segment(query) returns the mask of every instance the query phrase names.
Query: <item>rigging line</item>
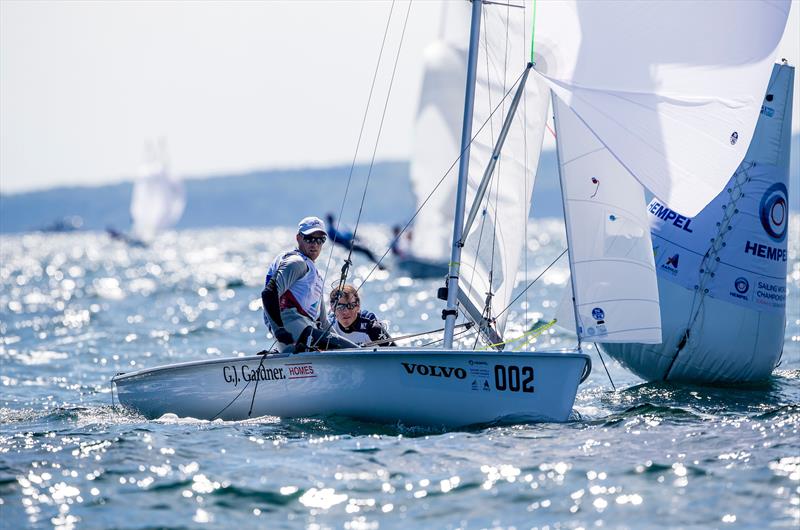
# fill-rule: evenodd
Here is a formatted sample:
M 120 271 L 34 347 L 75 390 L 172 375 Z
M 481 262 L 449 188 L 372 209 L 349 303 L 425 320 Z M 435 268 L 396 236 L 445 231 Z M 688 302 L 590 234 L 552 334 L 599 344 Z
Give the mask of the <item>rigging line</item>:
M 750 179 L 748 171 L 753 165 L 738 170 L 734 175 L 735 178 L 731 187 L 730 196 L 723 219 L 718 225 L 718 231 L 709 248 L 701 261 L 701 266 L 703 270 L 702 276 L 698 282 L 698 287 L 695 292 L 690 312 L 690 319 L 687 326 L 687 330 L 693 327 L 700 310 L 703 304 L 705 296 L 704 290 L 709 276 L 710 269 L 713 264 L 710 260 L 715 259 L 715 255 L 720 251 L 721 247 L 718 247 L 718 241 L 724 243 L 724 239 L 733 216 L 737 212 L 736 205 L 743 195 L 743 187 Z M 743 180 L 738 177 L 745 176 Z M 695 310 L 695 303 L 697 306 Z
M 569 250 L 566 247 L 539 275 L 526 286 L 524 290 L 515 297 L 503 310 L 499 312 L 495 318 L 499 318 L 500 315 L 506 311 L 537 281 Z
M 481 216 L 482 218 L 476 246 L 476 251 L 474 257 L 469 285 L 473 287 L 475 275 L 477 271 L 477 262 L 483 234 L 488 208 L 484 208 Z M 477 346 L 478 342 L 481 337 L 481 333 L 477 333 L 475 339 L 472 349 L 474 350 Z M 489 279 L 489 292 L 491 292 L 491 276 Z M 483 317 L 483 310 L 482 315 Z
M 441 338 L 431 342 L 420 345 L 419 348 L 422 348 L 436 344 L 443 341 L 444 339 L 445 338 Z M 454 334 L 454 339 L 469 332 L 472 328 L 468 328 L 460 332 Z
M 359 210 L 353 232 L 347 257 L 342 267 L 338 287 L 339 291 L 342 291 L 346 283 L 350 265 L 352 264 L 352 255 L 355 244 L 366 195 L 369 184 L 377 150 L 393 85 L 400 54 L 401 52 L 408 20 L 413 0 L 409 2 L 398 47 L 387 93 L 375 143 L 360 204 Z M 330 321 L 324 331 L 314 342 L 308 345 L 311 349 L 321 342 L 328 334 L 335 321 Z M 341 213 L 344 207 L 344 201 L 340 211 L 339 223 L 341 221 Z M 334 246 L 332 243 L 330 256 L 332 256 Z M 323 278 L 324 283 L 327 278 Z
M 336 228 L 337 233 L 341 224 L 341 220 L 351 181 L 367 118 L 383 53 L 389 29 L 395 1 L 393 0 L 390 9 L 377 62 L 373 76 L 365 109 L 351 166 L 349 171 L 347 183 L 337 219 Z M 331 242 L 331 247 L 323 278 L 323 283 L 326 281 L 330 263 L 332 259 L 334 246 L 333 242 Z
M 354 228 L 350 247 L 348 255 L 348 260 L 351 258 L 362 213 L 376 155 L 392 90 L 401 51 L 407 26 L 408 17 L 414 0 L 410 0 L 408 7 L 393 68 L 381 118 L 374 147 L 362 196 L 358 214 Z
M 405 336 L 387 338 L 369 342 L 359 345 L 363 348 L 387 343 L 388 342 L 394 342 L 436 333 L 443 332 L 445 328 L 439 328 L 439 329 L 404 335 Z M 470 322 L 455 325 L 455 328 L 461 328 L 463 327 L 470 328 L 474 325 Z
M 502 164 L 500 159 L 495 170 L 497 178 L 494 179 L 495 189 L 495 204 L 494 213 L 492 216 L 493 227 L 492 236 L 492 246 L 489 273 L 489 293 L 487 293 L 486 307 L 484 309 L 487 320 L 490 319 L 493 281 L 493 276 L 497 238 L 498 222 L 499 187 L 502 176 Z M 508 75 L 509 47 L 509 30 L 510 8 L 507 7 L 506 14 L 506 28 L 502 78 L 503 90 L 505 90 Z M 490 202 L 491 190 L 487 197 L 487 206 Z M 507 271 L 503 270 L 503 275 L 505 278 Z M 487 80 L 489 75 L 487 71 Z
M 249 386 L 253 379 L 247 382 L 240 392 L 224 407 L 209 420 L 214 421 L 238 399 L 244 392 Z
M 610 374 L 605 362 L 601 351 L 597 343 L 594 343 L 595 348 L 596 348 L 604 368 L 607 374 L 608 378 L 611 383 L 613 389 L 616 393 L 616 387 Z
M 732 218 L 739 211 L 736 207 L 738 202 L 744 195 L 743 188 L 751 179 L 748 171 L 754 167 L 755 163 L 745 166 L 744 161 L 741 168 L 734 173 L 733 184 L 728 188 L 730 196 L 721 222 L 717 223 L 718 230 L 711 242 L 711 246 L 706 252 L 701 261 L 701 275 L 693 295 L 688 322 L 682 338 L 676 348 L 669 365 L 664 373 L 663 380 L 667 380 L 676 362 L 678 357 L 688 341 L 690 333 L 698 319 L 703 308 L 706 295 L 708 291 L 706 287 L 708 280 L 713 277 L 715 269 L 714 264 L 719 262 L 718 254 L 725 245 L 724 239 L 731 227 Z
M 531 45 L 530 62 L 535 64 L 534 56 L 535 42 L 535 35 L 536 13 L 536 0 L 533 0 L 533 10 L 531 30 Z
M 222 409 L 216 414 L 212 417 L 210 421 L 214 421 L 216 419 L 236 401 L 245 391 L 252 381 L 252 378 L 233 399 Z M 256 392 L 258 387 L 258 383 L 259 379 L 256 379 L 256 384 L 254 389 L 249 412 L 248 413 L 248 418 L 252 412 L 253 405 L 255 398 Z M 258 372 L 263 365 L 264 360 L 267 356 L 265 353 L 261 358 L 259 365 L 255 372 Z M 277 343 L 277 339 L 272 344 L 269 349 L 271 350 L 273 346 Z
M 534 329 L 529 330 L 518 337 L 510 339 L 486 346 L 481 350 L 488 350 L 492 348 L 517 342 L 525 338 L 535 338 L 548 329 L 557 323 L 557 319 L 554 319 Z
M 528 191 L 528 158 L 527 129 L 525 125 L 527 123 L 527 97 L 523 97 L 523 143 L 524 154 L 523 158 L 524 170 L 524 189 Z M 524 267 L 524 278 L 528 277 L 528 223 L 531 203 L 527 203 L 527 211 L 524 212 L 523 217 L 525 219 L 523 235 L 524 241 L 523 249 Z M 528 308 L 528 295 L 526 290 L 525 298 L 524 317 L 525 328 L 529 326 Z M 527 15 L 526 9 L 523 5 L 523 18 Z M 533 63 L 533 50 L 531 53 L 531 63 Z M 522 39 L 524 43 L 525 36 L 523 31 Z M 534 1 L 534 18 L 535 16 L 535 0 Z M 533 186 L 531 186 L 531 195 L 533 192 Z M 533 40 L 533 34 L 530 39 Z M 523 211 L 525 209 L 523 204 Z
M 423 208 L 447 177 L 459 161 L 468 147 L 472 144 L 492 117 L 499 110 L 499 103 L 492 111 L 487 119 L 483 123 L 476 133 L 472 137 L 467 147 L 465 147 L 453 162 L 449 168 L 440 179 L 426 198 L 392 241 L 392 243 L 397 242 Z M 381 263 L 391 250 L 391 244 L 384 252 L 378 261 L 372 268 L 356 290 L 358 292 Z M 504 96 L 503 100 L 508 97 L 524 75 L 524 69 L 510 89 Z
M 490 79 L 492 70 L 490 66 L 487 34 L 488 25 L 486 22 L 486 11 L 482 10 L 483 23 L 484 29 L 481 35 L 484 45 L 484 53 L 486 61 L 486 87 L 488 108 L 492 108 L 492 96 L 491 83 Z M 485 198 L 485 205 L 482 212 L 481 226 L 473 262 L 472 273 L 469 284 L 473 285 L 475 276 L 477 269 L 477 262 L 483 234 L 491 193 L 488 193 Z M 489 120 L 489 131 L 491 144 L 494 145 L 494 140 L 493 121 Z M 474 351 L 482 334 L 477 333 L 472 348 Z M 491 290 L 491 272 L 492 268 L 490 265 L 490 273 L 487 297 Z M 465 241 L 468 234 L 462 235 L 462 241 Z M 504 97 L 498 105 L 502 105 L 505 101 Z M 482 317 L 485 310 L 485 306 L 482 312 Z M 503 114 L 503 108 L 501 108 L 501 114 Z

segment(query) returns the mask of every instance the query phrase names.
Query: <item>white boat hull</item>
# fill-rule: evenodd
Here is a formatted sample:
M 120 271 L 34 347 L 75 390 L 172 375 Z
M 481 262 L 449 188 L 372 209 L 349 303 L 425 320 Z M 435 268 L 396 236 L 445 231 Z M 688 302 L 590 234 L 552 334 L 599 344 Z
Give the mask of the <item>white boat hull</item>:
M 446 260 L 438 261 L 430 259 L 411 257 L 395 259 L 396 266 L 402 271 L 411 277 L 417 279 L 444 278 L 448 272 L 448 263 Z
M 113 380 L 121 404 L 150 418 L 156 418 L 168 413 L 201 419 L 239 420 L 269 415 L 282 417 L 343 416 L 369 421 L 415 425 L 455 427 L 477 424 L 543 421 L 562 422 L 569 419 L 579 383 L 587 377 L 591 369 L 590 357 L 581 353 L 514 353 L 504 354 L 457 351 L 386 348 L 371 350 L 344 350 L 318 353 L 258 355 L 182 363 L 116 375 Z

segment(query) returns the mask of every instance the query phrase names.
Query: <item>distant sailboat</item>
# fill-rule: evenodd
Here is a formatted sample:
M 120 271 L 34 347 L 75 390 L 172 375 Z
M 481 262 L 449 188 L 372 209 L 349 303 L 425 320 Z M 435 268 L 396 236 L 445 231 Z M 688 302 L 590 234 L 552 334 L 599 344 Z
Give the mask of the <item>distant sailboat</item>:
M 130 213 L 133 224 L 131 232 L 132 237 L 140 241 L 148 242 L 153 240 L 157 234 L 175 225 L 182 215 L 186 204 L 185 192 L 182 180 L 170 171 L 166 143 L 164 139 L 160 139 L 157 144 L 148 144 L 146 160 L 134 185 L 130 207 Z
M 661 330 L 655 270 L 646 215 L 643 184 L 687 215 L 695 215 L 717 194 L 746 153 L 755 124 L 773 56 L 788 17 L 789 2 L 737 2 L 720 9 L 719 4 L 661 1 L 628 3 L 540 2 L 533 38 L 524 8 L 474 0 L 471 5 L 470 34 L 459 163 L 446 293 L 444 348 L 385 348 L 233 357 L 169 365 L 120 374 L 113 378 L 121 403 L 152 418 L 167 413 L 211 419 L 241 419 L 268 414 L 285 417 L 339 415 L 386 422 L 454 426 L 497 422 L 568 421 L 579 385 L 590 374 L 591 360 L 580 348 L 582 341 L 661 343 Z M 486 338 L 493 332 L 501 341 L 523 246 L 535 170 L 552 94 L 570 258 L 578 351 L 477 351 L 453 347 L 456 321 L 460 311 L 479 324 Z
M 133 246 L 146 246 L 154 240 L 159 233 L 170 228 L 176 224 L 182 215 L 186 205 L 185 190 L 181 179 L 170 172 L 166 141 L 162 138 L 157 143 L 147 142 L 145 146 L 145 158 L 133 187 L 130 208 L 130 215 L 132 223 L 131 231 L 127 234 L 110 226 L 106 230 L 112 239 L 123 241 Z
M 448 270 L 448 241 L 451 236 L 455 203 L 456 174 L 453 170 L 441 184 L 438 190 L 434 191 L 440 176 L 444 175 L 458 158 L 464 102 L 464 87 L 466 80 L 468 17 L 463 15 L 469 7 L 466 2 L 458 4 L 443 2 L 441 22 L 438 38 L 425 48 L 423 78 L 418 104 L 410 166 L 410 179 L 419 210 L 406 251 L 396 257 L 395 262 L 399 270 L 415 278 L 444 278 Z

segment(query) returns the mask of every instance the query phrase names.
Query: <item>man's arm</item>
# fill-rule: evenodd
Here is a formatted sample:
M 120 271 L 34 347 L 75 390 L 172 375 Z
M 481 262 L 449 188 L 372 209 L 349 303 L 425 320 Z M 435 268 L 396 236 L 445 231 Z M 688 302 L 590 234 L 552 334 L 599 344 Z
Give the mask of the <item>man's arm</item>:
M 276 279 L 273 276 L 267 284 L 261 294 L 262 304 L 264 309 L 270 318 L 278 327 L 284 326 L 280 314 L 280 295 L 278 291 Z
M 362 318 L 366 318 L 370 324 L 367 329 L 366 332 L 371 341 L 387 340 L 391 339 L 391 337 L 386 329 L 374 313 L 367 311 L 362 311 L 361 316 Z M 384 346 L 396 346 L 395 342 L 387 342 L 380 345 Z
M 282 328 L 283 322 L 280 313 L 280 298 L 293 284 L 307 273 L 308 268 L 302 258 L 298 256 L 290 256 L 279 265 L 274 275 L 267 284 L 261 294 L 263 307 L 269 317 L 277 327 Z

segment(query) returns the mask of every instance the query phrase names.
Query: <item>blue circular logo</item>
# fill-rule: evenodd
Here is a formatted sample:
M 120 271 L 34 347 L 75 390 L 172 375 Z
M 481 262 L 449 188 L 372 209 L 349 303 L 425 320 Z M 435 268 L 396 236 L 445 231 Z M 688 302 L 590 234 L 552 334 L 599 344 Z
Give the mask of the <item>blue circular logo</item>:
M 786 235 L 788 213 L 787 202 L 788 193 L 786 187 L 783 183 L 779 182 L 769 187 L 761 199 L 759 210 L 759 216 L 763 227 L 770 238 L 777 242 L 781 242 L 785 239 Z
M 743 277 L 738 277 L 735 281 L 734 285 L 737 292 L 741 294 L 745 294 L 749 289 L 749 283 L 747 279 Z
M 604 312 L 601 308 L 597 307 L 592 310 L 592 315 L 595 320 L 603 320 L 604 318 Z

